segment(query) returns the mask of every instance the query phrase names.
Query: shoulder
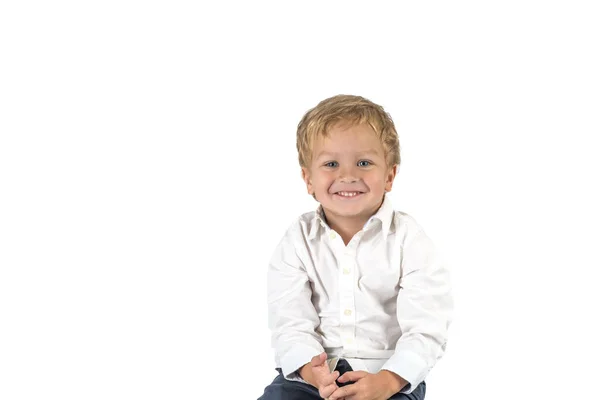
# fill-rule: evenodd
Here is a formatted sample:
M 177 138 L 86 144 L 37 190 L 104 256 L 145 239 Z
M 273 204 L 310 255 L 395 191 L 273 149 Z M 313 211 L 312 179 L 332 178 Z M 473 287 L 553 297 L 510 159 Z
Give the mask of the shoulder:
M 317 233 L 315 231 L 318 227 L 318 223 L 315 210 L 310 212 L 307 212 L 294 219 L 288 226 L 280 242 L 281 243 L 285 243 L 289 245 L 293 245 L 297 248 L 302 248 L 306 246 L 310 239 L 311 234 Z
M 401 243 L 405 243 L 411 240 L 415 237 L 423 233 L 423 229 L 421 225 L 417 222 L 415 218 L 406 212 L 395 210 L 393 220 L 394 232 L 397 237 Z
M 292 238 L 299 238 L 297 239 L 308 237 L 314 227 L 315 223 L 317 222 L 316 218 L 315 211 L 310 211 L 312 212 L 307 212 L 294 219 L 289 225 L 284 236 Z
M 290 264 L 295 264 L 306 256 L 310 251 L 309 242 L 315 219 L 315 212 L 309 212 L 299 216 L 291 222 L 277 245 L 273 255 L 273 260 L 286 260 Z

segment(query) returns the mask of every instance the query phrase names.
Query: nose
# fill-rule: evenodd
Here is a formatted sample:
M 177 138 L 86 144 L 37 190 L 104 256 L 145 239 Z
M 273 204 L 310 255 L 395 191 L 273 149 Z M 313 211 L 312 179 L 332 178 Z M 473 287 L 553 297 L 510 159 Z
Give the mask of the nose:
M 339 173 L 338 180 L 343 183 L 352 183 L 356 182 L 360 179 L 358 173 L 357 169 L 352 166 L 347 166 L 339 168 Z

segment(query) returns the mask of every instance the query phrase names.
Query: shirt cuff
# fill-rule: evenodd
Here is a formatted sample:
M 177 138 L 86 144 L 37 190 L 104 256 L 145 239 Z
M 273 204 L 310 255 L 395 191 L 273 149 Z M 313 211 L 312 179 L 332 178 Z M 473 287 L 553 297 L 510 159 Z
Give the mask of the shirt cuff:
M 400 392 L 403 393 L 410 393 L 424 380 L 430 369 L 425 361 L 417 354 L 413 352 L 405 350 L 397 350 L 380 369 L 384 370 L 388 370 L 395 373 L 408 382 L 408 385 L 403 388 Z
M 284 378 L 289 381 L 294 381 L 303 383 L 307 384 L 309 383 L 305 381 L 298 372 L 294 372 L 288 376 L 285 376 L 284 374 Z
M 307 363 L 311 361 L 314 356 L 318 355 L 324 351 L 323 349 L 320 350 L 305 344 L 296 344 L 280 358 L 282 372 L 285 379 L 290 380 L 296 380 L 298 379 L 293 379 L 295 375 L 299 376 L 298 370 Z

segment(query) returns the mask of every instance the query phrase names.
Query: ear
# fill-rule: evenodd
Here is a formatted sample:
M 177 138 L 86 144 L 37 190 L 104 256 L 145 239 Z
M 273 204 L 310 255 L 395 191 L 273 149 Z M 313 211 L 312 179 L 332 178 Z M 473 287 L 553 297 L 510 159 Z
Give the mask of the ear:
M 302 178 L 307 186 L 307 190 L 308 194 L 313 195 L 314 195 L 314 192 L 312 182 L 310 175 L 310 171 L 305 167 L 302 167 Z
M 399 165 L 393 165 L 388 171 L 386 175 L 385 187 L 385 191 L 387 192 L 391 192 L 393 183 L 397 172 L 398 166 Z

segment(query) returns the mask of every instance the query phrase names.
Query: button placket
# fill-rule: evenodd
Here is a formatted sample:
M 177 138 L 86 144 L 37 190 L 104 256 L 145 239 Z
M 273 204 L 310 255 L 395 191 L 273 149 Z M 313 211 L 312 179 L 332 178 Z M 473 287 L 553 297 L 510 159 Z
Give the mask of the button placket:
M 341 336 L 342 344 L 346 350 L 351 351 L 356 349 L 355 330 L 355 317 L 354 306 L 355 302 L 354 291 L 354 285 L 356 266 L 354 252 L 350 249 L 346 249 L 341 258 L 341 265 L 339 277 L 340 300 L 339 298 Z

